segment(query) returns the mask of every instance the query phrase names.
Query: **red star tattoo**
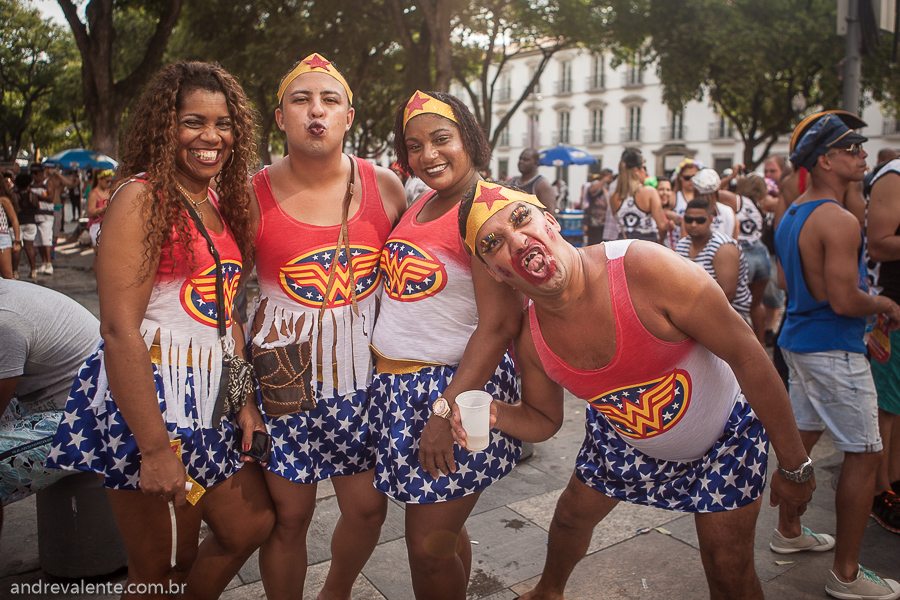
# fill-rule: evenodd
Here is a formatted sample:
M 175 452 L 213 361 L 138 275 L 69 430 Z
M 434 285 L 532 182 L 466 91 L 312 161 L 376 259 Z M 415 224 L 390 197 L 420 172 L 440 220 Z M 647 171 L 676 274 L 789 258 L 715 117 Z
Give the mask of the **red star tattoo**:
M 318 68 L 322 69 L 326 71 L 330 71 L 330 67 L 331 63 L 325 60 L 317 54 L 310 59 L 303 61 L 307 64 L 313 69 Z
M 502 188 L 498 187 L 492 187 L 482 186 L 478 197 L 475 199 L 475 203 L 483 203 L 487 206 L 488 210 L 492 210 L 492 206 L 495 201 L 502 200 L 509 200 L 502 194 Z

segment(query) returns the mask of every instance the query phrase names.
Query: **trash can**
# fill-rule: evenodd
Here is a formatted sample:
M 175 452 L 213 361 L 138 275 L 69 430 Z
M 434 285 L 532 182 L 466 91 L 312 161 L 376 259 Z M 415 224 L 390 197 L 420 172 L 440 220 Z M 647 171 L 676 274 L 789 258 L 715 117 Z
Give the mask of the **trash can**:
M 93 473 L 78 473 L 64 478 L 36 494 L 39 563 L 43 571 L 54 576 L 65 578 L 78 578 L 110 574 L 126 565 L 127 557 L 125 546 L 116 526 L 108 499 L 99 477 Z

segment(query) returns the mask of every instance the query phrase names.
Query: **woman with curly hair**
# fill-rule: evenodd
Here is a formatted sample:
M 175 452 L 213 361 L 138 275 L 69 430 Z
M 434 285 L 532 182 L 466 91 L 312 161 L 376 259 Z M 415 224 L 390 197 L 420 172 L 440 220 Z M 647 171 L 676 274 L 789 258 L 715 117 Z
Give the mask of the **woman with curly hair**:
M 118 184 L 105 214 L 96 263 L 101 319 L 101 344 L 78 374 L 48 461 L 48 465 L 102 474 L 113 512 L 128 552 L 128 584 L 159 584 L 197 598 L 217 598 L 250 554 L 265 540 L 274 522 L 273 511 L 258 464 L 245 464 L 239 449 L 248 450 L 253 431 L 266 431 L 254 400 L 246 403 L 234 416 L 213 422 L 225 352 L 244 353 L 241 322 L 232 319 L 233 299 L 242 273 L 241 264 L 250 257 L 248 165 L 254 156 L 252 111 L 241 87 L 218 65 L 186 61 L 164 67 L 152 80 L 137 107 L 122 153 Z M 191 205 L 208 233 L 220 260 L 216 258 L 187 210 Z M 217 328 L 218 311 L 223 309 L 228 335 L 220 339 Z M 219 306 L 215 292 L 220 271 L 226 306 Z M 198 547 L 201 519 L 208 524 L 211 532 Z

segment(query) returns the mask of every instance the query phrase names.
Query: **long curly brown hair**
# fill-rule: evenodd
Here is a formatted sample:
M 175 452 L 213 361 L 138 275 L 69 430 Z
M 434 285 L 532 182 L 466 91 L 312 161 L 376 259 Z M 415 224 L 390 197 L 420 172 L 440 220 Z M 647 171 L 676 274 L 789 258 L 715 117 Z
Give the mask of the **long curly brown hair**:
M 255 134 L 256 116 L 242 88 L 230 74 L 216 63 L 178 62 L 166 66 L 156 74 L 145 90 L 134 113 L 120 153 L 121 163 L 116 176 L 115 189 L 138 174 L 144 173 L 149 187 L 144 194 L 143 203 L 146 251 L 141 271 L 142 278 L 149 274 L 149 265 L 158 258 L 162 248 L 169 244 L 175 231 L 193 261 L 189 244 L 191 219 L 176 188 L 176 158 L 179 147 L 177 113 L 189 92 L 200 90 L 222 93 L 225 97 L 233 127 L 233 155 L 215 178 L 215 187 L 220 200 L 219 209 L 223 219 L 232 230 L 244 261 L 251 260 L 253 252 L 249 213 L 249 171 L 257 161 Z

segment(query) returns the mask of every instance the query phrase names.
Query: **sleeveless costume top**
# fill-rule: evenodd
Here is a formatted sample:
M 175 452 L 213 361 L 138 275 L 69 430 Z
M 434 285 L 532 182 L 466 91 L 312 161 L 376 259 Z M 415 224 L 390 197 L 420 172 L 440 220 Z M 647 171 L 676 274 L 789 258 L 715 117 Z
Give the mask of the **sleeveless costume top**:
M 543 338 L 534 305 L 528 306 L 532 334 L 539 357 L 548 376 L 601 413 L 624 441 L 647 455 L 661 460 L 692 461 L 702 457 L 722 434 L 731 412 L 741 392 L 736 379 L 729 365 L 691 338 L 678 342 L 666 342 L 655 337 L 646 330 L 634 310 L 624 271 L 624 256 L 632 240 L 605 243 L 612 310 L 616 332 L 616 351 L 610 363 L 598 369 L 584 370 L 569 366 L 548 347 Z
M 882 288 L 881 294 L 887 296 L 896 302 L 900 302 L 900 260 L 892 260 L 879 263 L 877 279 L 876 284 Z M 878 179 L 889 173 L 895 173 L 900 174 L 900 159 L 895 159 L 887 163 L 876 172 L 869 185 L 873 186 Z M 900 226 L 896 229 L 893 235 L 900 235 Z M 869 199 L 867 195 L 866 201 L 868 206 Z
M 741 245 L 750 245 L 760 240 L 762 236 L 764 219 L 762 213 L 753 200 L 749 198 L 737 195 L 737 199 L 740 204 L 736 213 L 736 218 L 738 222 L 738 240 Z
M 165 421 L 183 428 L 194 427 L 194 421 L 182 399 L 187 391 L 187 368 L 192 367 L 192 384 L 198 410 L 197 419 L 204 428 L 212 427 L 212 413 L 219 389 L 223 351 L 217 332 L 216 277 L 216 263 L 209 251 L 206 241 L 189 217 L 188 224 L 192 256 L 183 248 L 178 231 L 173 230 L 170 242 L 161 248 L 160 259 L 148 305 L 141 326 L 141 333 L 149 350 L 159 333 L 160 363 L 165 392 L 166 404 Z M 241 254 L 231 230 L 225 221 L 222 234 L 207 230 L 222 261 L 228 350 L 233 351 L 234 344 L 231 336 L 233 303 L 242 271 Z M 108 387 L 104 363 L 91 406 L 96 407 L 103 405 Z M 208 189 L 210 203 L 218 211 L 219 200 L 214 190 Z M 145 181 L 137 177 L 132 182 Z
M 804 279 L 799 244 L 799 238 L 802 228 L 813 211 L 824 203 L 833 202 L 844 207 L 833 200 L 815 200 L 792 206 L 786 211 L 775 233 L 776 254 L 783 267 L 787 285 L 788 301 L 784 325 L 778 341 L 780 347 L 796 353 L 810 353 L 837 350 L 865 354 L 866 347 L 863 341 L 866 319 L 849 317 L 837 314 L 832 310 L 828 301 L 819 302 L 812 297 Z M 858 287 L 866 291 L 865 238 L 858 262 L 859 281 Z
M 262 302 L 266 301 L 262 325 L 252 341 L 259 348 L 283 347 L 293 343 L 311 342 L 313 364 L 321 364 L 323 381 L 337 381 L 337 395 L 345 395 L 367 387 L 371 379 L 372 363 L 368 345 L 374 323 L 380 281 L 379 262 L 383 245 L 392 227 L 383 205 L 373 165 L 364 160 L 352 157 L 358 168 L 358 183 L 362 201 L 355 214 L 347 218 L 354 281 L 349 280 L 348 258 L 342 244 L 335 262 L 335 249 L 341 225 L 319 226 L 303 223 L 287 214 L 273 195 L 267 167 L 258 173 L 252 179 L 260 211 L 260 221 L 255 243 L 260 294 L 250 319 L 251 323 Z M 324 301 L 326 308 L 321 325 L 321 344 L 325 352 L 334 347 L 334 359 L 318 356 L 319 336 L 319 313 Z M 323 297 L 332 267 L 338 269 L 330 295 L 327 299 Z M 351 286 L 355 287 L 359 316 L 353 314 Z M 279 337 L 272 342 L 264 342 L 274 325 Z M 287 334 L 282 332 L 282 325 L 287 325 Z
M 656 223 L 654 219 L 650 213 L 644 211 L 638 207 L 633 196 L 629 196 L 624 198 L 620 206 L 616 212 L 616 217 L 620 225 L 620 231 L 626 238 L 633 239 L 640 239 L 648 241 L 658 241 L 658 231 Z
M 381 268 L 385 281 L 381 310 L 372 343 L 379 353 L 390 358 L 422 361 L 457 366 L 478 322 L 477 310 L 471 272 L 471 261 L 459 234 L 456 208 L 452 209 L 437 219 L 426 223 L 417 222 L 417 217 L 434 192 L 424 197 L 406 211 L 386 242 L 381 258 Z
M 694 257 L 690 257 L 691 238 L 687 236 L 678 241 L 674 250 L 680 255 L 702 266 L 711 277 L 716 278 L 715 268 L 713 263 L 716 254 L 722 245 L 731 243 L 738 247 L 739 257 L 738 279 L 735 296 L 731 304 L 739 313 L 749 317 L 751 301 L 751 294 L 748 287 L 749 269 L 746 258 L 735 240 L 717 231 L 711 231 L 711 237 L 704 248 Z

